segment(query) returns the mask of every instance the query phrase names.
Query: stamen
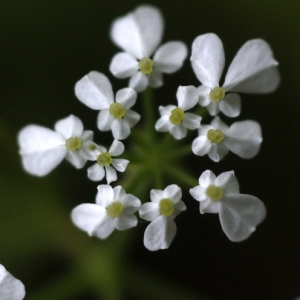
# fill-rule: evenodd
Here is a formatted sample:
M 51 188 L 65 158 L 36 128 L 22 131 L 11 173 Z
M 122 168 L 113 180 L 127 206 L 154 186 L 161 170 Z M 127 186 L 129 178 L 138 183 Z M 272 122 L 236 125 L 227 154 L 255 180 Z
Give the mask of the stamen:
M 183 110 L 180 108 L 176 108 L 171 111 L 171 116 L 169 118 L 171 123 L 174 123 L 172 124 L 177 125 L 181 123 L 183 118 L 184 118 L 185 115 Z
M 112 160 L 111 155 L 107 152 L 100 154 L 97 159 L 97 163 L 101 166 L 103 167 L 105 166 L 109 166 L 111 164 Z
M 173 214 L 174 210 L 173 202 L 169 199 L 162 199 L 159 204 L 160 208 L 159 207 L 160 211 L 160 212 L 163 216 L 167 217 Z
M 111 104 L 109 109 L 109 113 L 115 117 L 113 118 L 119 119 L 123 118 L 125 114 L 126 111 L 125 110 L 120 103 L 115 103 Z
M 216 130 L 212 129 L 210 129 L 209 131 L 208 129 L 207 136 L 208 140 L 209 140 L 213 143 L 221 143 L 224 139 L 224 134 L 221 130 L 217 129 Z
M 111 204 L 106 208 L 106 212 L 109 217 L 114 218 L 118 217 L 122 212 L 123 210 L 123 206 L 120 202 L 116 201 Z
M 223 196 L 223 192 L 222 188 L 218 187 L 214 185 L 210 185 L 206 190 L 206 195 L 214 201 L 216 201 L 221 200 Z
M 149 59 L 151 58 L 145 57 L 143 58 L 139 61 L 139 67 L 142 74 L 147 75 L 151 73 L 152 73 L 153 69 L 153 60 Z
M 65 145 L 68 150 L 73 152 L 74 151 L 75 151 L 81 148 L 82 144 L 82 142 L 80 138 L 76 137 L 71 137 L 67 140 L 66 141 Z
M 210 93 L 210 97 L 213 102 L 218 102 L 224 98 L 225 96 L 225 92 L 226 92 L 224 88 L 220 87 L 215 87 Z

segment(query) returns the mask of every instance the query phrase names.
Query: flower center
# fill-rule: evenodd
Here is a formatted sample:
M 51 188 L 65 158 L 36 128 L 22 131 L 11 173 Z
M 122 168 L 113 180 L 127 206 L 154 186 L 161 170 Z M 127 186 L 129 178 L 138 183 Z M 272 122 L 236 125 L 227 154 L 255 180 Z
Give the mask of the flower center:
M 206 190 L 206 195 L 214 201 L 216 201 L 220 200 L 223 196 L 223 192 L 222 188 L 218 187 L 214 185 L 210 185 Z
M 215 87 L 215 88 L 211 90 L 210 95 L 211 100 L 214 102 L 218 102 L 224 98 L 225 96 L 225 89 L 221 87 Z
M 97 163 L 101 166 L 103 167 L 105 166 L 109 166 L 111 164 L 112 160 L 111 155 L 107 152 L 100 154 L 97 159 Z
M 172 124 L 177 125 L 181 123 L 183 118 L 184 118 L 184 111 L 180 108 L 176 108 L 171 111 L 171 114 L 169 118 L 171 123 L 174 123 Z
M 224 134 L 221 130 L 217 129 L 216 130 L 212 129 L 210 129 L 209 131 L 208 129 L 207 136 L 208 140 L 209 140 L 213 143 L 221 143 L 224 139 Z
M 106 209 L 106 212 L 109 217 L 114 218 L 118 217 L 122 212 L 123 210 L 123 205 L 118 201 L 111 203 Z
M 68 150 L 73 152 L 74 151 L 75 151 L 81 148 L 82 144 L 82 142 L 80 138 L 76 137 L 69 137 L 71 138 L 67 139 L 65 145 Z
M 93 144 L 90 144 L 89 147 L 90 150 L 95 150 L 96 148 L 97 147 Z
M 160 212 L 163 216 L 167 217 L 173 214 L 174 210 L 173 202 L 169 199 L 162 199 L 159 204 L 159 208 Z
M 125 110 L 120 103 L 115 103 L 111 104 L 109 109 L 109 113 L 115 117 L 113 118 L 119 119 L 123 118 L 125 114 L 126 111 Z
M 140 60 L 138 65 L 139 65 L 140 70 L 142 74 L 147 75 L 151 73 L 152 73 L 153 69 L 153 60 L 149 59 L 151 58 L 145 57 Z

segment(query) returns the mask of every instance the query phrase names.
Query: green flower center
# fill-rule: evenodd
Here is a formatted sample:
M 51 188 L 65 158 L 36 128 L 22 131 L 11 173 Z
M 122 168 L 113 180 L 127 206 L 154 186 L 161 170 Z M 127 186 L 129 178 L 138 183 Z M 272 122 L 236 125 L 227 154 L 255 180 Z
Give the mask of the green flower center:
M 140 70 L 142 74 L 147 75 L 151 73 L 152 73 L 153 69 L 153 60 L 149 59 L 151 58 L 145 57 L 140 60 L 138 65 L 139 65 Z
M 184 111 L 180 108 L 176 108 L 171 111 L 171 114 L 169 118 L 171 123 L 174 123 L 172 124 L 177 125 L 181 123 L 183 118 L 184 118 Z
M 112 218 L 116 218 L 117 217 L 121 214 L 123 210 L 123 206 L 120 202 L 116 201 L 109 205 L 106 209 L 107 215 Z
M 89 147 L 90 150 L 95 150 L 96 148 L 97 147 L 93 144 L 90 144 Z
M 213 143 L 221 143 L 224 139 L 224 134 L 221 130 L 217 129 L 216 130 L 212 129 L 210 129 L 209 131 L 208 129 L 207 136 L 208 140 L 209 140 Z
M 107 152 L 100 154 L 97 159 L 97 163 L 101 166 L 103 167 L 105 166 L 109 166 L 111 164 L 112 160 L 111 155 Z
M 214 201 L 216 201 L 220 200 L 223 196 L 223 192 L 222 188 L 218 187 L 214 185 L 210 185 L 206 190 L 206 195 Z
M 65 145 L 68 150 L 73 152 L 74 151 L 75 151 L 81 148 L 82 144 L 82 142 L 80 138 L 76 137 L 69 137 L 71 138 L 67 139 Z
M 221 100 L 225 97 L 225 89 L 221 87 L 215 87 L 212 91 L 211 89 L 210 96 L 211 100 L 215 102 L 219 102 Z
M 173 214 L 174 210 L 173 202 L 169 199 L 162 199 L 159 204 L 159 208 L 160 212 L 163 216 L 167 217 Z
M 125 114 L 126 111 L 125 110 L 120 103 L 115 103 L 111 104 L 109 109 L 109 113 L 115 117 L 113 118 L 119 119 L 123 118 Z

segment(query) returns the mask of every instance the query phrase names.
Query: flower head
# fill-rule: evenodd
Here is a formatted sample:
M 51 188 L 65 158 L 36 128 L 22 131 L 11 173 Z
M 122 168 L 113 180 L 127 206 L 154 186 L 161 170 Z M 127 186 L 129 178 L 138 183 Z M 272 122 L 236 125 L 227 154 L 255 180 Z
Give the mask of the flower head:
M 184 43 L 177 41 L 169 42 L 157 48 L 161 42 L 164 25 L 162 16 L 159 10 L 153 6 L 145 5 L 141 5 L 132 12 L 115 20 L 112 25 L 111 32 L 111 38 L 115 44 L 125 51 L 117 54 L 114 56 L 110 65 L 110 70 L 115 77 L 122 78 L 126 78 L 130 77 L 129 86 L 139 92 L 145 90 L 147 86 L 155 88 L 160 87 L 163 83 L 162 73 L 172 73 L 180 69 L 187 54 L 187 48 Z
M 221 173 L 217 178 L 211 170 L 207 170 L 199 177 L 199 186 L 190 189 L 190 195 L 198 201 L 200 201 L 200 213 L 219 213 L 219 217 L 223 231 L 231 241 L 238 242 L 247 239 L 255 230 L 257 225 L 263 221 L 266 215 L 266 210 L 263 202 L 256 197 L 244 194 L 240 194 L 239 189 L 239 185 L 233 171 Z
M 44 176 L 50 172 L 65 158 L 78 169 L 83 167 L 87 161 L 81 154 L 82 143 L 93 140 L 93 131 L 83 131 L 83 125 L 80 119 L 73 115 L 72 115 L 55 123 L 55 132 L 49 129 L 38 125 L 28 125 L 21 130 L 18 135 L 18 141 L 20 148 L 20 152 L 24 169 L 31 174 L 39 176 Z
M 25 295 L 25 289 L 24 285 L 21 281 L 17 279 L 8 272 L 3 265 L 0 264 L 0 299 L 3 300 L 20 300 L 24 299 Z
M 226 115 L 230 117 L 235 117 L 240 114 L 241 106 L 240 96 L 235 93 L 231 93 L 227 94 L 227 92 L 258 93 L 268 93 L 274 91 L 278 85 L 280 80 L 279 74 L 276 67 L 278 63 L 273 57 L 272 51 L 267 43 L 261 39 L 250 40 L 243 45 L 236 55 L 228 69 L 223 86 L 219 86 L 220 78 L 222 74 L 225 62 L 225 57 L 222 43 L 218 36 L 212 33 L 197 36 L 192 45 L 192 50 L 191 61 L 193 69 L 197 77 L 202 84 L 198 89 L 199 93 L 199 104 L 207 108 L 210 114 L 214 116 L 221 111 Z
M 199 129 L 199 136 L 192 142 L 192 150 L 196 155 L 203 156 L 207 154 L 213 161 L 218 162 L 225 157 L 229 150 L 243 158 L 249 159 L 255 156 L 259 152 L 261 141 L 262 143 L 261 127 L 257 122 L 249 120 L 234 123 L 229 127 L 218 117 L 216 117 L 212 120 L 211 125 L 202 125 Z
M 192 108 L 197 104 L 198 100 L 198 96 L 197 89 L 193 86 L 180 86 L 177 91 L 176 95 L 178 102 L 178 107 L 173 105 L 169 105 L 164 107 L 160 105 L 159 110 L 162 117 L 155 123 L 155 130 L 165 132 L 169 131 L 176 139 L 180 139 L 186 136 L 187 132 L 187 128 L 192 130 L 200 127 L 201 117 L 195 114 L 191 113 L 186 113 L 185 111 Z
M 115 139 L 120 140 L 126 139 L 130 135 L 131 129 L 140 119 L 140 115 L 134 111 L 130 109 L 135 103 L 137 96 L 136 92 L 131 88 L 125 88 L 120 90 L 116 93 L 115 102 L 111 84 L 109 80 L 104 74 L 94 71 L 92 71 L 76 83 L 75 90 L 76 95 L 80 101 L 89 107 L 96 110 L 100 110 L 97 123 L 99 130 L 104 131 L 112 130 L 112 133 Z
M 96 204 L 89 204 L 87 203 L 81 204 L 74 208 L 71 214 L 72 221 L 76 226 L 85 231 L 91 236 L 96 236 L 101 239 L 105 239 L 112 233 L 115 228 L 122 231 L 128 229 L 137 225 L 137 218 L 134 214 L 139 208 L 141 204 L 140 200 L 136 197 L 130 194 L 126 194 L 125 190 L 120 186 L 113 188 L 109 185 L 98 185 L 98 192 L 96 198 Z
M 143 204 L 139 210 L 140 217 L 151 222 L 146 229 L 144 235 L 144 244 L 147 249 L 153 251 L 161 249 L 167 249 L 172 242 L 176 234 L 177 228 L 174 220 L 177 215 L 186 210 L 186 207 L 184 203 L 181 199 L 182 195 L 182 191 L 177 185 L 173 184 L 166 187 L 163 191 L 152 189 L 150 193 L 151 202 Z

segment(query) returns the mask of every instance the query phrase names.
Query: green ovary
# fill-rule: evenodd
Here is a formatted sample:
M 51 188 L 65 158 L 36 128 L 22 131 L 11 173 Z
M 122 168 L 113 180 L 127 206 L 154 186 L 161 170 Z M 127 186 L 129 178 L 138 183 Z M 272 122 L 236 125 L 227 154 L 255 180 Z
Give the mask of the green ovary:
M 214 185 L 210 185 L 206 190 L 206 195 L 214 201 L 218 201 L 218 200 L 222 199 L 223 195 L 223 191 L 222 188 L 218 187 Z
M 153 69 L 153 60 L 149 59 L 151 58 L 145 57 L 140 60 L 138 65 L 139 65 L 140 70 L 142 74 L 147 75 L 151 73 L 152 73 Z
M 208 129 L 207 136 L 208 140 L 209 140 L 214 143 L 221 143 L 224 139 L 224 134 L 221 130 L 217 129 L 216 130 L 212 129 L 210 129 L 209 131 Z
M 73 152 L 74 151 L 75 151 L 81 148 L 82 144 L 82 142 L 80 138 L 76 137 L 71 137 L 67 140 L 66 141 L 65 145 L 68 150 Z
M 171 111 L 170 119 L 169 117 L 171 123 L 174 123 L 172 124 L 177 125 L 181 123 L 183 118 L 184 118 L 185 115 L 183 110 L 180 108 L 176 108 Z
M 123 118 L 125 114 L 126 111 L 125 110 L 120 103 L 115 103 L 111 104 L 109 109 L 109 113 L 115 117 L 113 118 L 119 119 Z
M 159 208 L 160 212 L 163 216 L 167 217 L 173 214 L 174 210 L 173 202 L 169 199 L 162 199 L 159 204 Z
M 123 206 L 120 202 L 116 201 L 117 202 L 114 202 L 106 208 L 107 215 L 112 218 L 116 218 L 117 217 L 121 214 L 123 210 Z
M 107 152 L 100 154 L 97 159 L 97 163 L 101 166 L 103 167 L 105 166 L 109 166 L 111 164 L 112 160 L 111 155 Z
M 224 98 L 225 96 L 225 89 L 221 87 L 215 87 L 210 93 L 210 97 L 213 102 L 218 102 Z

